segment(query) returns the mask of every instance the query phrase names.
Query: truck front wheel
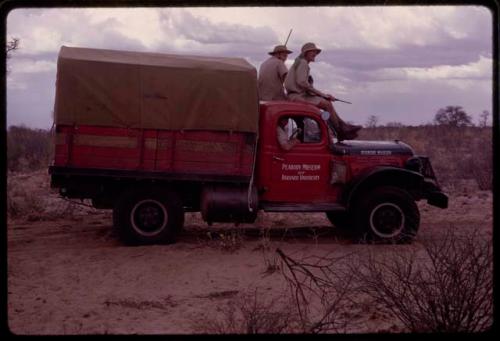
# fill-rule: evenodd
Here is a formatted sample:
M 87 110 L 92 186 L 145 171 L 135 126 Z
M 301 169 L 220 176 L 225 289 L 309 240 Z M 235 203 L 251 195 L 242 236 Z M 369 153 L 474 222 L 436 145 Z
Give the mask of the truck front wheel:
M 372 190 L 362 195 L 355 208 L 355 227 L 358 233 L 362 238 L 375 241 L 393 243 L 403 243 L 412 241 L 415 237 L 419 227 L 420 217 L 418 208 L 410 194 L 406 191 L 397 187 L 387 186 L 383 186 Z
M 114 223 L 122 238 L 126 243 L 131 245 L 144 244 L 169 243 L 175 242 L 176 235 L 182 228 L 184 220 L 184 214 L 182 204 L 177 195 L 170 193 L 150 192 L 144 191 L 133 193 L 125 194 L 117 203 L 114 209 Z

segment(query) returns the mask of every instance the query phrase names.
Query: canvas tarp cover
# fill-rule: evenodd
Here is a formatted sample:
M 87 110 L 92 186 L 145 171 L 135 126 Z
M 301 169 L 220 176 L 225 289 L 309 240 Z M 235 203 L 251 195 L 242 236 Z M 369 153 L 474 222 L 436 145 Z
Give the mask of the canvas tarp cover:
M 258 102 L 256 69 L 242 58 L 189 56 L 80 48 L 63 47 L 59 51 L 54 114 L 55 124 L 86 125 L 177 130 L 182 129 L 194 129 L 248 132 L 258 132 Z

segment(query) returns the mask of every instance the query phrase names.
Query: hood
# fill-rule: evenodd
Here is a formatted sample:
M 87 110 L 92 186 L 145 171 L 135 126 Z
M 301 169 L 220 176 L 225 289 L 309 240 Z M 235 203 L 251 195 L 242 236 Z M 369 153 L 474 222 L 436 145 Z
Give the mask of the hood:
M 381 156 L 388 155 L 414 155 L 413 149 L 407 144 L 399 140 L 389 141 L 374 141 L 352 140 L 347 140 L 345 141 L 338 142 L 332 145 L 332 150 L 334 154 L 347 155 Z

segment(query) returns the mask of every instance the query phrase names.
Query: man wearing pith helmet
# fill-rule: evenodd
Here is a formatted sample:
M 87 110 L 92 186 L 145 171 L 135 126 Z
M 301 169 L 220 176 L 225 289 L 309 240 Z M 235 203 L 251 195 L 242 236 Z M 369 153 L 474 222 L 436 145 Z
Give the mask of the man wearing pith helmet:
M 313 104 L 321 109 L 328 111 L 330 114 L 330 119 L 337 134 L 339 140 L 352 139 L 357 138 L 357 132 L 362 126 L 351 125 L 344 122 L 337 114 L 331 102 L 335 100 L 335 97 L 329 94 L 324 94 L 313 86 L 312 82 L 309 81 L 310 73 L 309 63 L 314 62 L 316 57 L 322 50 L 317 47 L 314 43 L 309 42 L 303 45 L 301 50 L 301 54 L 296 58 L 285 79 L 284 84 L 287 91 L 288 98 L 293 101 L 299 101 L 308 102 Z
M 272 51 L 267 54 L 272 56 L 262 63 L 259 70 L 258 86 L 259 94 L 259 99 L 267 101 L 276 100 L 286 100 L 286 96 L 284 92 L 283 82 L 288 71 L 284 63 L 289 55 L 292 51 L 288 50 L 285 45 L 276 45 Z

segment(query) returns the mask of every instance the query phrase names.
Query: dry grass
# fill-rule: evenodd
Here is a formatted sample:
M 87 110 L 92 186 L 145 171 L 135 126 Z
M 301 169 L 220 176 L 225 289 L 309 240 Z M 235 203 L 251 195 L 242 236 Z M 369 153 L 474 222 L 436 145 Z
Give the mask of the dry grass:
M 492 326 L 493 312 L 493 260 L 492 241 L 474 232 L 460 235 L 450 230 L 442 238 L 424 241 L 424 252 L 412 252 L 408 254 L 393 252 L 383 257 L 370 256 L 369 260 L 363 260 L 351 268 L 360 282 L 359 290 L 371 296 L 374 302 L 383 306 L 411 332 L 485 332 Z
M 75 201 L 71 201 L 60 198 L 56 190 L 50 188 L 50 179 L 46 169 L 25 173 L 9 173 L 7 180 L 7 214 L 9 219 L 25 219 L 29 221 L 65 219 L 78 219 L 79 216 L 97 212 L 94 208 L 88 207 L 89 203 L 79 203 Z
M 396 249 L 383 253 L 371 249 L 368 257 L 359 254 L 341 257 L 333 257 L 329 255 L 309 256 L 305 258 L 293 258 L 277 250 L 283 261 L 284 276 L 290 285 L 304 330 L 311 333 L 337 332 L 352 320 L 344 320 L 351 315 L 345 313 L 353 303 L 359 305 L 359 297 L 368 297 L 369 305 L 378 307 L 403 325 L 407 332 L 484 332 L 491 328 L 493 321 L 493 253 L 492 240 L 477 231 L 471 231 L 461 234 L 449 230 L 437 239 L 422 240 L 423 247 L 412 246 L 406 249 Z
M 416 127 L 387 127 L 367 128 L 360 131 L 359 139 L 376 140 L 391 140 L 398 139 L 412 146 L 416 154 L 429 156 L 439 181 L 443 184 L 449 186 L 454 186 L 461 180 L 475 180 L 480 190 L 491 190 L 492 186 L 493 161 L 492 154 L 492 127 L 457 127 L 435 126 L 418 126 Z
M 298 332 L 298 327 L 297 318 L 294 305 L 286 296 L 282 296 L 271 298 L 266 297 L 258 292 L 258 288 L 253 291 L 245 293 L 221 306 L 217 308 L 218 314 L 213 314 L 204 317 L 193 322 L 193 328 L 197 333 L 212 334 L 277 334 Z
M 7 165 L 9 171 L 31 171 L 47 167 L 52 157 L 54 148 L 53 137 L 50 131 L 39 129 L 33 129 L 22 126 L 12 126 L 8 128 L 7 137 Z

